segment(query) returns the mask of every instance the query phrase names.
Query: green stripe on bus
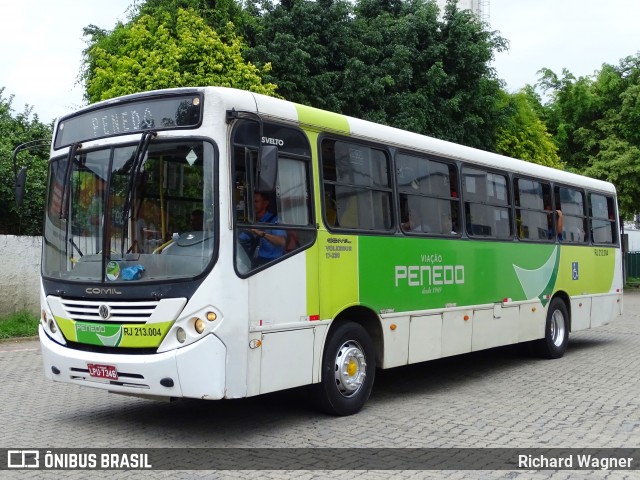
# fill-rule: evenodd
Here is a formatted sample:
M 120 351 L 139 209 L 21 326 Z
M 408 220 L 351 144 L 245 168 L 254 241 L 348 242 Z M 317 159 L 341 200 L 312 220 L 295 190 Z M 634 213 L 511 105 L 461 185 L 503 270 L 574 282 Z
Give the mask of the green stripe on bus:
M 59 317 L 54 317 L 66 340 L 86 344 L 111 347 L 149 348 L 159 346 L 174 322 L 172 321 L 148 324 L 120 324 L 85 322 L 81 322 Z
M 320 277 L 325 280 L 319 283 L 320 311 L 320 319 L 334 318 L 339 312 L 352 305 L 360 305 L 359 292 L 359 280 L 358 243 L 361 238 L 350 235 L 332 235 L 325 231 L 319 231 L 318 240 Z
M 431 240 L 388 237 L 382 238 L 364 236 L 359 239 L 359 255 L 358 263 L 360 283 L 359 296 L 362 304 L 371 306 L 377 311 L 406 311 L 494 303 L 509 299 L 515 301 L 541 299 L 560 290 L 572 295 L 605 293 L 611 291 L 614 274 L 615 249 L 599 249 L 583 246 L 559 246 L 555 244 L 534 244 L 435 239 Z
M 296 104 L 296 108 L 298 115 L 299 121 L 302 125 L 310 127 L 316 127 L 323 130 L 338 132 L 346 134 L 350 134 L 350 128 L 347 118 L 343 115 L 326 111 L 304 105 Z

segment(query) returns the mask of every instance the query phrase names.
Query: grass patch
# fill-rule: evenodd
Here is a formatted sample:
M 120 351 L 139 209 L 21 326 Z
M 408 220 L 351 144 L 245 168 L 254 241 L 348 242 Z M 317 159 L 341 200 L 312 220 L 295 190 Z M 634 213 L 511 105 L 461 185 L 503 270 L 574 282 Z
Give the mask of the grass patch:
M 630 289 L 632 288 L 636 289 L 640 287 L 640 278 L 630 277 L 628 277 L 626 281 L 625 286 L 626 289 Z
M 6 339 L 20 337 L 29 337 L 37 335 L 39 319 L 36 315 L 26 311 L 20 311 L 5 317 L 0 318 L 0 339 Z

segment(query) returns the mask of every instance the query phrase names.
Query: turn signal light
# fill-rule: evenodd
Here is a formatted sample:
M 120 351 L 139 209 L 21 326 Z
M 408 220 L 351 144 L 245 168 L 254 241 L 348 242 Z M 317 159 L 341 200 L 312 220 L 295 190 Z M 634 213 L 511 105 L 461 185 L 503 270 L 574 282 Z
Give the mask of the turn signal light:
M 203 320 L 199 318 L 195 318 L 194 327 L 197 333 L 200 334 L 204 331 L 205 327 L 205 324 Z
M 211 322 L 216 320 L 217 318 L 217 316 L 215 312 L 208 312 L 206 316 L 207 320 Z

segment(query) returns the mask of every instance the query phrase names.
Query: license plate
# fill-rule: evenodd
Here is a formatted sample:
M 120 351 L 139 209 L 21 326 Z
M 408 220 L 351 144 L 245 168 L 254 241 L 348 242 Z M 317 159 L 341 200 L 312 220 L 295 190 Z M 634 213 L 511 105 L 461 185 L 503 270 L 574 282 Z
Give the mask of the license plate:
M 100 378 L 114 380 L 118 380 L 118 374 L 117 370 L 115 366 L 98 364 L 87 364 L 89 375 L 96 378 Z

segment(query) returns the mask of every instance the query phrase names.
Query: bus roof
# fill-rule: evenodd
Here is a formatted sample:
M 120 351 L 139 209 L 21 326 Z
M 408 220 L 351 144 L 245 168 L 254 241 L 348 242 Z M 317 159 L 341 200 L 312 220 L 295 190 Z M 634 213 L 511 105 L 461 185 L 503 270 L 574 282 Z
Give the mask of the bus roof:
M 348 116 L 340 115 L 348 123 L 350 136 L 367 141 L 376 142 L 403 149 L 408 149 L 449 159 L 462 161 L 503 171 L 509 171 L 514 173 L 592 189 L 615 194 L 615 187 L 611 183 L 553 168 L 462 145 Z M 305 125 L 297 115 L 297 110 L 289 107 L 296 105 L 289 102 L 253 93 L 259 112 L 265 115 L 282 118 Z M 320 114 L 316 118 L 320 120 L 306 126 L 327 131 L 335 131 L 335 125 L 321 121 L 334 116 L 323 115 L 324 111 L 316 109 Z
M 215 97 L 217 106 L 228 110 L 232 109 L 256 112 L 268 117 L 294 123 L 317 130 L 333 133 L 341 133 L 359 139 L 378 143 L 453 160 L 458 160 L 494 169 L 596 190 L 609 193 L 615 193 L 615 187 L 611 183 L 513 158 L 376 123 L 297 104 L 289 101 L 242 90 L 223 87 L 191 87 L 159 90 L 129 95 L 93 104 L 81 110 L 98 109 L 116 102 L 140 99 L 149 96 L 195 92 L 203 92 L 205 96 L 205 103 Z M 205 117 L 212 114 L 205 111 Z M 301 115 L 301 110 L 307 114 Z

